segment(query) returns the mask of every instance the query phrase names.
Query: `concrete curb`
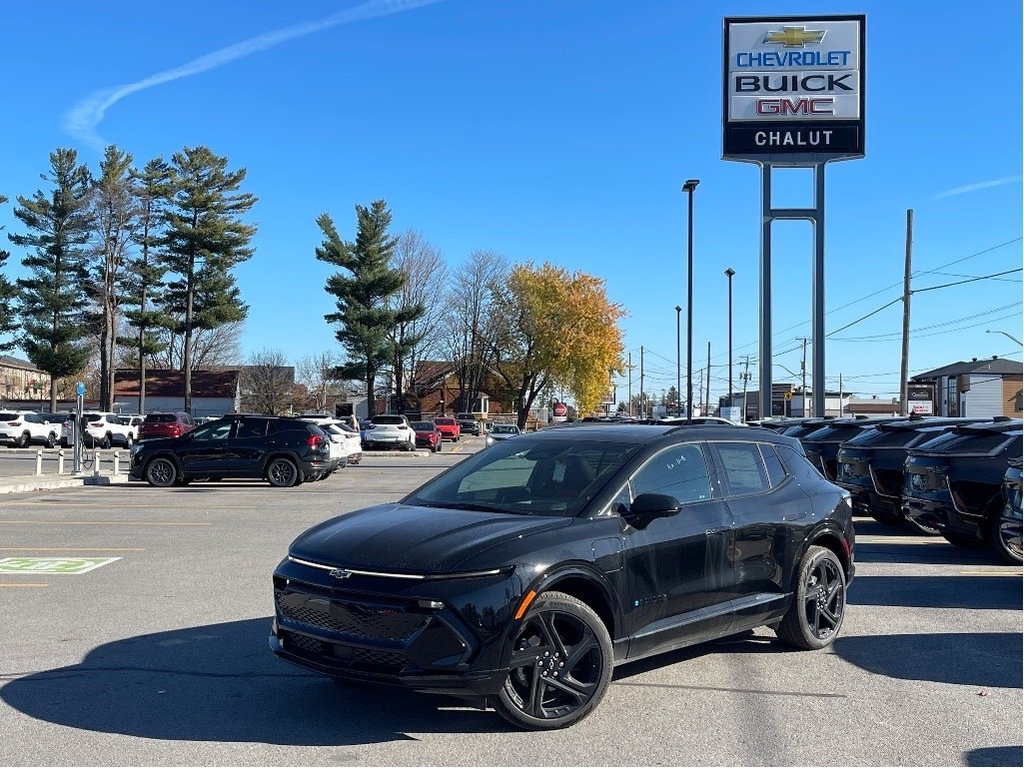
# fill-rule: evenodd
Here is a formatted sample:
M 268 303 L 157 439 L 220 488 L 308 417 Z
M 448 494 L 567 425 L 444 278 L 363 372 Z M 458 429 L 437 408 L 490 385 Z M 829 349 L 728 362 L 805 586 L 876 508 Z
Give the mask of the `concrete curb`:
M 44 490 L 51 490 L 64 488 L 81 487 L 88 485 L 120 485 L 128 483 L 128 474 L 114 476 L 110 475 L 53 476 L 37 476 L 18 478 L 6 478 L 0 479 L 0 494 L 23 493 Z

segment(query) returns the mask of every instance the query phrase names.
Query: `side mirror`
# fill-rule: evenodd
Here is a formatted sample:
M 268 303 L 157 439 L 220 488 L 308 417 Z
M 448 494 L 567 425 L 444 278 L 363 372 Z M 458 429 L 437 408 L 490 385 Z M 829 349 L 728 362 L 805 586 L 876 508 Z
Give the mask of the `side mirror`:
M 642 529 L 655 519 L 673 516 L 679 512 L 680 508 L 676 498 L 667 494 L 645 493 L 637 496 L 628 512 L 624 512 L 623 516 L 633 527 Z

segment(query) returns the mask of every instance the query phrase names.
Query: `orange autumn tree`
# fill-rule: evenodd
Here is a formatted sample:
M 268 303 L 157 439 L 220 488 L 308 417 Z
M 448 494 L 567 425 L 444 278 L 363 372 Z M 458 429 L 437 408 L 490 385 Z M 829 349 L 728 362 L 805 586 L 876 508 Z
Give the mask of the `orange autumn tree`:
M 537 397 L 554 386 L 564 386 L 574 397 L 579 413 L 590 413 L 602 402 L 607 392 L 611 373 L 621 369 L 623 343 L 618 321 L 626 315 L 621 306 L 608 301 L 604 281 L 581 272 L 570 274 L 567 270 L 545 263 L 539 268 L 530 264 L 514 266 L 507 284 L 494 288 L 495 328 L 494 368 L 514 398 L 519 426 L 523 427 Z

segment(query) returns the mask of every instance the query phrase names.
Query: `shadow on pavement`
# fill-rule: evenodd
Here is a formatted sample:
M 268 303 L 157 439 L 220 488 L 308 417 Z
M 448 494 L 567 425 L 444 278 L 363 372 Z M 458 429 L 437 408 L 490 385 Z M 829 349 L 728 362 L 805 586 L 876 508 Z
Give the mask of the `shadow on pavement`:
M 406 732 L 451 733 L 495 732 L 512 729 L 497 714 L 477 709 L 450 710 L 466 706 L 456 698 L 418 694 L 399 689 L 345 686 L 278 660 L 266 646 L 271 620 L 267 617 L 127 638 L 94 648 L 81 663 L 13 679 L 0 690 L 0 700 L 32 718 L 80 729 L 157 739 L 329 746 L 366 744 L 408 739 Z
M 980 748 L 964 753 L 965 766 L 1021 766 L 1024 762 L 1024 749 L 1021 745 L 1011 746 Z
M 1022 655 L 1024 648 L 1021 633 L 949 633 L 945 634 L 904 634 L 869 636 L 839 637 L 833 644 L 836 654 L 845 660 L 872 673 L 903 679 L 997 688 L 1022 688 Z
M 848 599 L 849 605 L 867 605 L 936 608 L 956 608 L 1002 610 L 1020 610 L 1022 606 L 1022 580 L 1019 574 L 1009 573 L 1003 576 L 857 576 L 850 585 Z

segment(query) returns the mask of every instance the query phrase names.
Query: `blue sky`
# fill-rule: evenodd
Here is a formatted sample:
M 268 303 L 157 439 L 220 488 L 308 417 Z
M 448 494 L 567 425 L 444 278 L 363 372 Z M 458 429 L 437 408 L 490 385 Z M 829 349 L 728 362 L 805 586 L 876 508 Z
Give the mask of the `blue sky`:
M 866 158 L 829 165 L 826 177 L 826 331 L 833 332 L 901 295 L 907 209 L 914 209 L 914 289 L 1021 268 L 1021 4 L 1016 0 L 973 2 L 717 3 L 658 0 L 399 0 L 238 4 L 181 0 L 172 6 L 158 3 L 8 3 L 0 7 L 6 82 L 0 192 L 12 198 L 49 187 L 39 180 L 55 147 L 72 147 L 95 170 L 106 142 L 133 153 L 137 164 L 201 143 L 249 172 L 244 189 L 255 194 L 256 254 L 235 273 L 250 312 L 242 340 L 243 354 L 279 349 L 292 359 L 339 348 L 322 316 L 334 307 L 323 286 L 331 270 L 313 257 L 321 236 L 314 219 L 329 212 L 344 238 L 354 237 L 354 206 L 383 198 L 393 211 L 395 232 L 417 229 L 455 270 L 477 248 L 499 252 L 512 261 L 549 262 L 604 278 L 610 298 L 629 313 L 621 326 L 635 366 L 645 348 L 645 390 L 658 392 L 676 383 L 676 305 L 683 305 L 683 385 L 685 389 L 686 201 L 680 184 L 696 177 L 694 244 L 694 369 L 705 367 L 708 341 L 712 346 L 712 400 L 727 389 L 727 267 L 733 267 L 733 381 L 738 383 L 744 356 L 758 353 L 759 170 L 721 159 L 723 17 L 864 13 L 867 17 Z M 914 294 L 910 372 L 992 355 L 1021 359 L 1021 347 L 997 329 L 1022 339 L 1020 273 Z M 774 381 L 799 381 L 802 337 L 811 336 L 811 225 L 785 221 L 774 226 Z M 901 303 L 828 338 L 825 382 L 866 396 L 891 397 L 899 388 Z M 811 206 L 811 172 L 788 171 L 775 174 L 775 206 Z M 20 277 L 22 251 L 10 245 L 9 277 Z M 0 208 L 0 226 L 20 232 L 9 205 Z

